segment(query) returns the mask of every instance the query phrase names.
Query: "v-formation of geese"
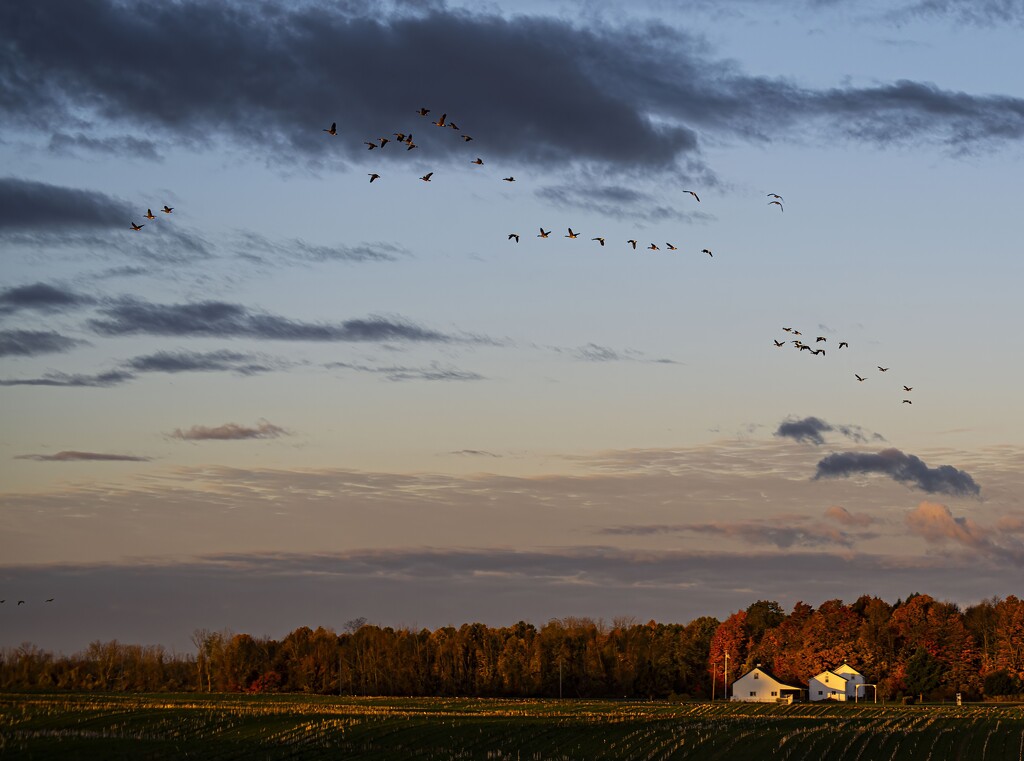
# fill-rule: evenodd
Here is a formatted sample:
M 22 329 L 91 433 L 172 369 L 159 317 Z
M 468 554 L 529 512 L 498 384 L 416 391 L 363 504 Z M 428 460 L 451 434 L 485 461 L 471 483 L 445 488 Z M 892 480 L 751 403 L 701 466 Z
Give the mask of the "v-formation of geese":
M 803 342 L 799 338 L 789 341 L 799 352 L 806 351 L 815 356 L 825 356 L 825 348 L 816 348 Z M 782 330 L 794 336 L 801 336 L 802 332 L 792 327 L 783 327 Z M 779 348 L 784 347 L 788 341 L 773 339 L 774 347 Z M 854 376 L 857 381 L 862 383 L 868 380 L 868 376 L 855 373 Z M 827 336 L 816 336 L 814 344 L 827 343 Z M 838 343 L 838 349 L 849 348 L 849 344 L 846 340 Z M 888 372 L 891 367 L 876 366 L 880 373 Z M 912 391 L 913 387 L 902 385 L 903 391 L 907 393 Z M 912 404 L 911 400 L 903 398 L 902 403 Z
M 137 224 L 132 220 L 130 229 L 133 231 L 141 231 L 145 224 L 146 223 Z M 164 205 L 160 211 L 168 215 L 174 212 L 174 207 L 169 207 L 168 205 Z M 153 214 L 152 209 L 148 208 L 144 218 L 150 220 L 156 219 L 156 215 Z

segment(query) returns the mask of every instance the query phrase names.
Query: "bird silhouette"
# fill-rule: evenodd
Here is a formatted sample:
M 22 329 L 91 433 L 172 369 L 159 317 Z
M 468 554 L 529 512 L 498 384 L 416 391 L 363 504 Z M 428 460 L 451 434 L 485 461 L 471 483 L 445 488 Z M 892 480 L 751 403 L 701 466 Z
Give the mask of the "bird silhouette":
M 470 136 L 465 134 L 460 135 L 464 141 L 467 142 L 471 141 L 474 139 Z
M 164 205 L 161 211 L 164 213 L 169 214 L 170 214 L 174 211 L 173 207 L 170 207 L 166 205 Z
M 151 209 L 147 209 L 147 214 L 146 212 L 145 218 L 152 220 L 156 218 L 154 214 L 152 213 Z
M 378 147 L 376 143 L 374 142 L 364 141 L 364 143 L 368 148 L 368 150 L 372 150 Z
M 792 328 L 788 327 L 783 327 L 783 330 L 786 332 L 791 332 L 792 330 Z
M 781 347 L 785 345 L 785 342 L 781 342 L 773 339 L 774 343 L 776 347 Z
M 817 336 L 816 338 L 816 342 L 826 342 L 828 338 L 821 336 Z
M 637 240 L 635 240 L 631 239 L 626 242 L 630 244 L 631 244 L 633 249 L 636 250 L 637 242 Z
M 866 377 L 862 377 L 857 374 L 855 374 L 856 379 L 861 382 L 865 381 L 866 379 Z
M 403 133 L 392 133 L 396 140 L 400 143 L 404 142 L 407 136 Z
M 429 112 L 430 114 L 430 109 L 424 108 L 420 108 L 417 113 L 422 117 L 425 117 Z
M 672 250 L 673 251 L 678 250 L 678 248 L 670 243 L 666 243 L 668 250 Z
M 379 142 L 379 147 L 382 148 L 390 141 L 387 137 L 380 137 L 382 138 L 378 138 Z
M 601 246 L 605 246 L 605 238 L 601 237 L 596 237 L 591 239 L 594 241 L 598 241 Z
M 544 231 L 542 227 L 541 226 L 539 235 L 536 237 L 544 238 L 548 238 L 551 233 L 551 231 Z
M 134 231 L 138 231 L 142 229 L 145 225 L 146 224 L 138 225 L 132 221 L 131 224 L 131 229 Z
M 380 178 L 380 175 L 376 173 L 369 173 L 370 180 L 368 181 L 372 183 L 375 180 Z
M 430 172 L 425 175 L 419 178 L 422 180 L 426 182 L 430 182 L 433 172 Z
M 455 123 L 450 121 L 446 126 L 447 126 L 454 130 L 458 130 L 460 129 Z
M 823 349 L 818 349 L 816 350 L 812 350 L 812 353 L 816 355 L 825 355 L 825 350 Z
M 325 129 L 321 130 L 332 136 L 336 136 L 337 134 L 336 126 L 336 122 L 332 122 L 330 129 Z
M 515 180 L 514 176 L 511 176 L 503 178 L 503 181 L 510 182 L 514 182 Z
M 769 205 L 779 205 L 780 207 L 780 211 L 784 212 L 784 208 L 781 202 L 777 201 L 773 201 L 768 204 Z
M 658 246 L 656 244 L 652 243 L 651 243 L 648 248 L 650 250 L 660 250 Z
M 791 331 L 793 335 L 802 335 L 801 331 L 795 329 Z
M 771 197 L 776 199 L 779 201 L 784 201 L 783 197 L 777 194 L 773 193 L 769 193 L 768 192 L 767 197 Z
M 886 371 L 891 368 L 884 368 L 880 366 L 877 366 L 879 371 L 882 372 L 886 372 Z
M 684 190 L 683 192 L 691 195 L 695 198 L 697 202 L 700 202 L 699 195 L 698 197 L 697 193 L 691 190 Z
M 477 157 L 476 159 L 471 162 L 472 163 L 476 165 L 483 165 L 484 163 L 481 158 Z
M 43 602 L 49 603 L 54 601 L 54 598 L 50 598 L 48 599 L 47 599 Z
M 519 234 L 514 233 L 510 233 L 508 236 L 508 240 L 512 240 L 514 238 L 517 243 L 519 243 L 520 239 L 520 238 Z
M 432 123 L 436 126 L 444 127 L 447 114 L 442 114 L 440 118 L 436 121 Z
M 571 228 L 567 228 L 568 230 L 568 234 L 562 237 L 566 237 L 571 239 L 575 239 L 579 237 L 579 233 L 574 233 Z
M 908 387 L 904 385 L 903 388 L 906 392 L 909 392 L 913 390 L 913 388 L 912 387 Z
M 904 399 L 903 402 L 904 403 L 908 404 L 912 404 L 912 401 L 908 399 Z
M 25 601 L 23 600 L 19 600 L 17 604 L 18 606 L 26 604 L 25 603 Z
M 840 342 L 839 347 L 840 349 L 846 347 L 847 347 L 848 349 L 849 345 L 847 342 L 843 341 L 844 342 Z
M 702 249 L 702 253 L 705 253 L 709 255 L 709 257 L 713 257 L 711 250 L 704 248 L 706 249 Z

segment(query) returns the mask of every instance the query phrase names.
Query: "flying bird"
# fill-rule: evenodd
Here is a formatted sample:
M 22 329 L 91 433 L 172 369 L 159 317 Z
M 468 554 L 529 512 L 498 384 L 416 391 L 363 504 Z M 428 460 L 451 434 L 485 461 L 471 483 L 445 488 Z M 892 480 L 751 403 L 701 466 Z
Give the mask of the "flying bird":
M 891 368 L 884 368 L 880 366 L 877 366 L 879 371 L 882 372 L 886 372 L 886 371 Z
M 648 248 L 650 250 L 660 250 L 658 246 L 656 244 L 652 243 L 651 243 Z
M 695 198 L 697 202 L 700 202 L 699 195 L 698 197 L 697 193 L 691 190 L 684 190 L 683 192 L 691 195 Z
M 442 116 L 436 121 L 432 123 L 436 126 L 443 127 L 445 126 L 446 114 L 442 114 Z
M 426 116 L 429 112 L 430 114 L 430 109 L 424 108 L 420 108 L 417 113 L 421 116 Z
M 574 233 L 571 228 L 567 228 L 568 230 L 568 234 L 562 237 L 568 237 L 566 238 L 574 239 L 579 237 L 579 233 Z
M 779 205 L 780 207 L 780 211 L 784 212 L 784 208 L 781 202 L 777 201 L 773 201 L 768 204 L 769 205 Z
M 908 387 L 904 385 L 903 388 L 906 392 L 909 392 L 913 390 L 913 388 L 912 387 Z
M 605 238 L 601 237 L 596 237 L 591 240 L 598 241 L 601 246 L 605 246 Z
M 627 243 L 631 244 L 633 249 L 635 250 L 637 245 L 637 240 L 632 239 L 627 241 Z
M 777 194 L 773 193 L 769 193 L 768 192 L 767 197 L 771 197 L 776 199 L 779 201 L 784 201 L 783 197 Z
M 819 336 L 817 337 L 816 338 L 816 342 L 826 342 L 827 340 L 827 338 L 825 337 Z
M 503 181 L 510 182 L 514 182 L 515 180 L 514 176 L 511 176 L 503 178 Z
M 903 402 L 904 403 L 908 404 L 912 404 L 912 401 L 908 399 L 904 399 Z
M 174 211 L 173 207 L 170 207 L 166 205 L 164 205 L 161 211 L 164 213 L 169 214 L 170 214 Z
M 465 134 L 460 135 L 464 141 L 467 142 L 471 141 L 474 139 L 470 136 Z
M 448 122 L 447 126 L 455 130 L 459 130 L 459 127 L 453 122 Z
M 846 347 L 847 347 L 848 349 L 849 345 L 847 342 L 843 341 L 844 342 L 840 342 L 839 347 L 840 349 Z
M 825 350 L 823 349 L 818 349 L 816 350 L 812 350 L 812 353 L 816 355 L 825 355 Z
M 407 146 L 406 150 L 408 151 L 414 149 L 418 147 L 417 145 L 411 142 L 407 141 Z
M 536 237 L 544 238 L 548 238 L 551 233 L 551 231 L 544 231 L 542 227 L 541 226 L 539 235 Z
M 481 158 L 477 157 L 474 161 L 470 162 L 477 165 L 483 165 L 484 163 Z
M 145 225 L 146 224 L 138 225 L 132 221 L 131 224 L 131 229 L 134 231 L 138 231 L 142 229 Z
M 406 137 L 404 133 L 393 133 L 393 135 L 396 139 L 400 143 L 405 141 Z
M 783 330 L 786 332 L 791 332 L 793 329 L 789 327 L 783 327 Z
M 43 602 L 49 603 L 54 601 L 54 598 L 50 598 L 48 599 L 47 599 Z
M 678 250 L 678 248 L 670 243 L 666 243 L 668 250 L 672 250 L 673 251 Z
M 368 175 L 370 178 L 369 182 L 371 183 L 375 180 L 380 178 L 380 175 L 376 173 L 371 173 Z
M 145 216 L 146 219 L 152 220 L 156 218 L 154 214 L 152 213 L 151 209 L 147 209 L 147 213 Z
M 364 144 L 368 146 L 368 150 L 372 150 L 378 147 L 376 143 L 367 141 L 364 141 Z
M 25 601 L 23 600 L 19 600 L 17 604 L 18 606 L 25 604 Z
M 712 252 L 708 249 L 704 248 L 706 249 L 702 249 L 702 253 L 706 253 L 707 254 L 711 257 L 713 257 L 713 256 Z
M 865 381 L 866 379 L 866 377 L 862 377 L 857 374 L 855 374 L 856 379 L 861 382 Z
M 336 122 L 333 122 L 330 129 L 325 129 L 321 130 L 335 137 L 337 135 Z
M 793 335 L 802 335 L 802 334 L 799 330 L 795 330 L 795 329 L 791 331 Z
M 776 347 L 781 347 L 785 345 L 785 342 L 781 342 L 773 339 L 774 343 Z
M 508 236 L 508 240 L 512 240 L 514 238 L 517 243 L 519 243 L 520 239 L 520 238 L 519 234 L 515 233 L 510 233 Z
M 419 178 L 422 180 L 426 182 L 430 182 L 433 172 L 430 172 L 425 175 Z
M 381 149 L 382 148 L 389 142 L 389 139 L 385 137 L 380 137 L 382 138 L 378 138 L 380 145 Z

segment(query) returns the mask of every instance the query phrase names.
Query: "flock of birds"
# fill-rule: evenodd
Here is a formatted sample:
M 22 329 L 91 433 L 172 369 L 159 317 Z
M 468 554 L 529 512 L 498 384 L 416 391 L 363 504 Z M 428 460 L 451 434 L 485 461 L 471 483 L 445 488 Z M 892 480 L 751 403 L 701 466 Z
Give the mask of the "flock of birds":
M 23 600 L 17 600 L 17 606 L 25 605 L 27 601 Z M 49 598 L 43 601 L 45 603 L 49 603 L 53 602 L 55 598 Z M 6 599 L 0 599 L 0 604 L 6 603 Z
M 814 345 L 806 344 L 799 338 L 778 340 L 773 338 L 775 348 L 781 348 L 790 343 L 800 352 L 806 351 L 815 356 L 826 356 L 825 348 L 816 346 L 821 343 L 827 343 L 827 336 L 816 336 Z M 791 327 L 782 327 L 783 331 L 798 337 L 803 335 L 801 331 Z M 854 377 L 859 382 L 865 382 L 869 377 L 855 372 Z M 838 344 L 837 351 L 849 347 L 849 343 L 841 340 Z M 882 373 L 888 372 L 891 368 L 876 365 L 878 371 Z M 902 388 L 905 393 L 913 392 L 913 387 L 902 384 Z M 904 398 L 902 404 L 912 404 L 912 400 Z
M 145 223 L 137 224 L 132 220 L 130 229 L 134 231 L 140 231 L 145 225 Z M 149 220 L 156 219 L 156 215 L 154 215 L 151 209 L 147 209 L 147 213 L 143 217 Z M 166 214 L 172 214 L 175 208 L 164 205 L 161 211 Z

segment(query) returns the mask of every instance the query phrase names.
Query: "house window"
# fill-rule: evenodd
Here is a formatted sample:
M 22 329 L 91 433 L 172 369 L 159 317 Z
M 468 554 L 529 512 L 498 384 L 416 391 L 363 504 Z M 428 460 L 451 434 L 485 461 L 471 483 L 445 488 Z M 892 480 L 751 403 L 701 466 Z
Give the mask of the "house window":
M 754 691 L 752 691 L 749 693 L 750 697 L 756 697 L 756 692 Z
M 823 695 L 823 691 L 822 690 L 818 690 L 818 693 L 816 693 L 820 696 Z
M 771 696 L 776 697 L 778 694 L 778 692 L 776 691 L 772 691 L 771 694 Z
M 758 679 L 759 679 L 759 674 L 757 673 L 755 673 L 753 677 L 755 680 Z

